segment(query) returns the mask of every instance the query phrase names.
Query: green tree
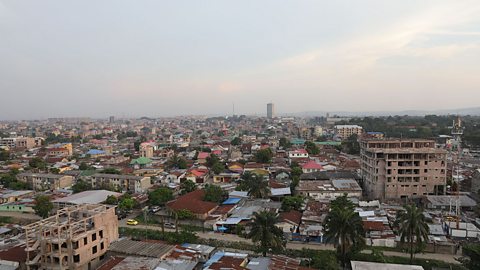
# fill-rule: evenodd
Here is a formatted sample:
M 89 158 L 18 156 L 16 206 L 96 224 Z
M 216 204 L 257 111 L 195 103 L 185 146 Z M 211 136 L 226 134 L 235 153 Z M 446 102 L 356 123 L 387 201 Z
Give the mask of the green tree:
M 182 182 L 180 186 L 181 190 L 181 193 L 184 194 L 194 191 L 197 188 L 196 183 L 190 180 L 185 180 L 187 181 Z
M 83 170 L 82 171 L 89 169 L 89 167 L 85 162 L 81 162 L 79 166 L 79 170 Z
M 166 187 L 161 187 L 149 193 L 149 202 L 151 205 L 155 205 L 162 206 L 167 202 L 173 199 L 173 191 Z
M 352 134 L 351 136 L 347 138 L 347 140 L 342 143 L 343 147 L 343 151 L 344 151 L 349 154 L 356 155 L 360 154 L 360 146 L 358 140 L 358 135 L 356 134 Z
M 279 146 L 283 148 L 283 149 L 287 149 L 291 147 L 291 143 L 290 142 L 287 138 L 283 137 L 281 138 L 280 138 L 279 142 Z
M 225 191 L 220 187 L 215 185 L 207 184 L 204 189 L 205 192 L 203 200 L 217 203 L 220 203 L 224 201 L 227 195 Z
M 220 161 L 220 160 L 217 155 L 213 154 L 210 154 L 206 159 L 206 166 L 210 168 L 212 168 L 214 165 L 219 163 Z
M 339 257 L 343 267 L 345 267 L 348 259 L 352 254 L 358 251 L 363 247 L 365 243 L 363 225 L 361 217 L 354 210 L 354 204 L 350 201 L 349 201 L 346 194 L 332 201 L 331 205 L 331 209 L 326 218 L 324 225 L 325 235 L 328 241 L 333 241 L 337 249 L 337 253 Z
M 101 171 L 100 172 L 100 173 L 109 174 L 121 174 L 121 173 L 118 169 L 112 168 L 106 168 Z
M 33 157 L 29 162 L 29 166 L 33 168 L 42 169 L 46 169 L 47 164 L 46 164 L 45 160 L 42 159 L 38 157 Z
M 75 184 L 72 185 L 72 189 L 73 193 L 77 193 L 82 192 L 88 190 L 92 190 L 92 188 L 91 184 L 86 182 L 87 181 L 81 180 L 77 180 Z
M 464 257 L 461 258 L 462 264 L 469 269 L 473 270 L 478 269 L 480 269 L 480 244 L 467 244 L 462 247 Z
M 121 198 L 118 203 L 118 208 L 122 210 L 130 210 L 134 208 L 136 204 L 136 202 L 132 197 L 128 196 L 125 196 Z
M 187 163 L 185 159 L 177 154 L 174 154 L 172 157 L 171 156 L 167 162 L 167 166 L 172 169 L 186 169 L 187 167 Z
M 256 152 L 254 158 L 255 156 L 255 161 L 259 163 L 270 163 L 272 158 L 273 158 L 273 153 L 271 149 L 269 148 L 264 148 L 266 149 L 261 149 Z
M 114 205 L 116 205 L 118 203 L 118 199 L 117 197 L 113 195 L 109 195 L 105 201 L 105 204 Z
M 10 156 L 10 155 L 9 151 L 2 149 L 0 149 L 0 161 L 5 161 L 9 160 Z
M 412 263 L 414 254 L 422 250 L 424 242 L 428 241 L 429 228 L 423 214 L 423 209 L 417 207 L 413 204 L 405 206 L 405 211 L 400 211 L 397 213 L 396 224 L 398 226 L 401 244 L 406 242 L 404 241 L 408 241 L 410 256 L 410 263 Z
M 51 212 L 53 208 L 53 204 L 50 200 L 50 197 L 45 195 L 38 195 L 35 199 L 35 204 L 33 208 L 36 214 L 44 219 L 50 216 L 50 212 Z
M 248 172 L 245 172 L 242 177 L 239 187 L 240 187 L 240 190 L 248 191 L 248 195 L 253 197 L 256 198 L 266 198 L 270 195 L 270 190 L 268 186 L 268 181 L 264 180 L 263 177 L 257 174 L 252 173 Z
M 283 198 L 281 208 L 284 211 L 288 211 L 295 210 L 300 211 L 304 203 L 304 198 L 301 196 L 287 196 Z
M 305 143 L 306 151 L 311 155 L 317 155 L 321 152 L 320 151 L 318 147 L 315 143 L 310 141 L 306 141 Z
M 232 145 L 237 146 L 241 144 L 242 143 L 242 139 L 239 137 L 235 137 L 231 142 Z
M 195 216 L 190 210 L 186 209 L 181 209 L 176 211 L 176 216 L 177 214 L 178 219 L 182 220 L 193 219 Z
M 225 169 L 225 166 L 224 165 L 220 163 L 217 163 L 213 165 L 211 169 L 214 173 L 214 174 L 218 174 L 222 173 Z
M 267 252 L 271 250 L 282 250 L 285 245 L 285 241 L 283 231 L 275 225 L 278 221 L 278 214 L 268 211 L 263 211 L 259 212 L 255 212 L 254 215 L 253 221 L 251 225 L 251 229 L 247 237 L 252 239 L 253 243 L 259 243 L 259 249 L 262 253 L 265 258 L 267 253 Z

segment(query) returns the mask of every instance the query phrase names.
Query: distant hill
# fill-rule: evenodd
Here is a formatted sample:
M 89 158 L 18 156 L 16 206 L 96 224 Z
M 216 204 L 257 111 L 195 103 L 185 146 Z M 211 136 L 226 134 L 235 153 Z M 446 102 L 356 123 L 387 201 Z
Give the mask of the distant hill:
M 309 116 L 325 116 L 328 112 L 331 116 L 335 115 L 342 116 L 389 116 L 402 115 L 417 116 L 434 115 L 432 114 L 439 115 L 480 115 L 480 107 L 474 107 L 470 108 L 451 109 L 435 110 L 415 110 L 393 111 L 365 111 L 361 112 L 349 111 L 309 111 L 294 113 L 280 114 L 286 116 L 300 116 L 304 117 Z

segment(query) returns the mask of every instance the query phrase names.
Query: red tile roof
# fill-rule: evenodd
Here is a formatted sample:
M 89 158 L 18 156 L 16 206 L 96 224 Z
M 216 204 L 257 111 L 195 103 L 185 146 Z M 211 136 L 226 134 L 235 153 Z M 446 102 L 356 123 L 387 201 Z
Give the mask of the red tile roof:
M 315 160 L 311 160 L 309 161 L 303 165 L 302 164 L 302 169 L 315 169 L 320 170 L 324 168 L 319 164 L 314 161 Z
M 205 159 L 210 156 L 210 153 L 206 152 L 200 152 L 197 157 L 199 159 Z
M 302 216 L 302 213 L 298 211 L 294 210 L 288 212 L 284 212 L 280 213 L 280 219 L 283 220 L 287 220 L 292 222 L 296 224 L 300 224 Z
M 214 209 L 218 206 L 216 203 L 203 201 L 203 198 L 205 194 L 205 190 L 196 190 L 186 194 L 179 197 L 175 200 L 167 203 L 167 207 L 172 208 L 170 209 L 177 210 L 186 209 L 190 211 L 195 214 L 206 214 Z

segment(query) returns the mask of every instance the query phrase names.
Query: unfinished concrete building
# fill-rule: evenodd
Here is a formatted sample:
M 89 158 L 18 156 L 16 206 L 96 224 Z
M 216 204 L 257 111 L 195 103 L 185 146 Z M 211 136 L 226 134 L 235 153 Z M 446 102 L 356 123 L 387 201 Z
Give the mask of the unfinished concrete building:
M 412 198 L 430 195 L 434 195 L 444 192 L 446 184 L 446 151 L 441 149 L 436 149 L 434 140 L 420 139 L 363 139 L 360 141 L 361 153 L 361 172 L 364 186 L 364 190 L 369 198 L 383 200 Z
M 63 269 L 67 270 L 80 269 L 88 270 L 96 268 L 108 249 L 111 242 L 118 239 L 118 222 L 115 212 L 115 208 L 102 205 L 79 205 L 58 210 L 55 215 L 24 227 L 25 233 L 28 269 Z

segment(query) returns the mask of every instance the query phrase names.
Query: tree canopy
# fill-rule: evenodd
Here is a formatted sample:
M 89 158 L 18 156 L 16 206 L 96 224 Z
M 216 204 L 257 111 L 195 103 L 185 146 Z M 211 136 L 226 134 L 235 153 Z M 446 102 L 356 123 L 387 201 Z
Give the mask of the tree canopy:
M 257 174 L 252 173 L 248 172 L 245 172 L 242 177 L 238 186 L 239 190 L 247 191 L 249 196 L 251 196 L 255 198 L 267 198 L 270 192 L 270 190 L 268 186 L 268 181 L 264 180 L 263 177 Z
M 204 189 L 205 190 L 205 194 L 203 200 L 212 202 L 219 203 L 223 202 L 226 198 L 227 195 L 225 191 L 220 187 L 215 185 L 207 184 Z
M 35 204 L 33 208 L 36 214 L 44 219 L 50 216 L 50 212 L 51 212 L 53 208 L 53 204 L 50 200 L 50 197 L 45 195 L 38 195 L 35 199 Z
M 180 187 L 182 195 L 193 191 L 196 190 L 196 183 L 190 180 L 185 180 L 185 181 L 181 183 Z
M 155 205 L 162 206 L 167 202 L 173 199 L 173 191 L 166 187 L 161 187 L 149 193 L 149 202 L 151 205 Z
M 256 152 L 254 158 L 255 156 L 255 161 L 259 163 L 270 163 L 273 157 L 273 153 L 271 149 L 269 148 L 264 148 L 266 149 L 261 149 Z
M 248 235 L 248 238 L 251 238 L 254 243 L 259 243 L 259 249 L 262 253 L 265 258 L 268 251 L 275 250 L 280 250 L 284 249 L 285 245 L 285 241 L 283 231 L 275 225 L 278 221 L 278 214 L 268 211 L 262 211 L 260 212 L 255 212 L 254 215 L 253 221 L 251 225 L 251 229 Z
M 302 196 L 296 195 L 298 196 L 287 196 L 282 199 L 282 203 L 281 208 L 283 211 L 300 210 L 301 210 L 302 207 L 304 203 L 304 199 Z
M 412 263 L 414 254 L 422 250 L 423 248 L 423 244 L 428 241 L 429 228 L 426 222 L 425 217 L 423 214 L 423 209 L 417 207 L 413 204 L 405 206 L 405 211 L 401 211 L 397 212 L 396 224 L 398 228 L 400 236 L 400 241 L 404 244 L 406 240 L 409 246 L 410 258 L 410 262 Z

